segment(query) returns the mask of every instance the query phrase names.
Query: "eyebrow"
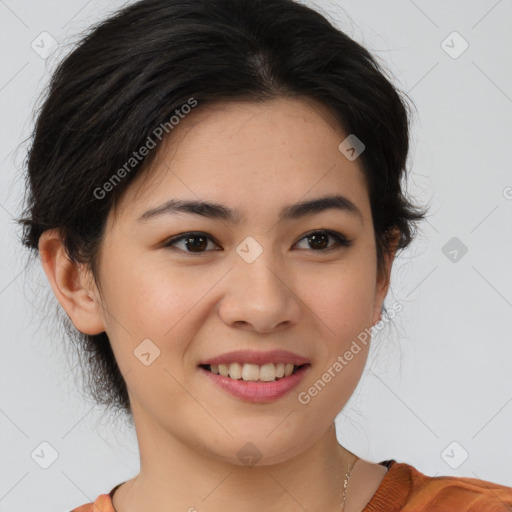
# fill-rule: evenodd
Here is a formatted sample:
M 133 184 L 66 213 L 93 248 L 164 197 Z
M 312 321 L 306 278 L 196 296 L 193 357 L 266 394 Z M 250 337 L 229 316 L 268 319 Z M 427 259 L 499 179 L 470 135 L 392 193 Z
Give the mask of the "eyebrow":
M 151 209 L 142 214 L 137 220 L 140 222 L 165 214 L 185 213 L 197 215 L 208 218 L 228 221 L 235 224 L 239 222 L 241 218 L 241 214 L 239 210 L 233 210 L 220 204 L 208 202 L 172 199 L 159 206 Z M 334 209 L 346 212 L 356 217 L 363 221 L 363 216 L 361 212 L 354 203 L 344 196 L 340 195 L 329 195 L 310 200 L 297 203 L 283 208 L 280 213 L 280 220 L 295 220 L 300 219 L 306 216 L 316 214 L 327 210 Z

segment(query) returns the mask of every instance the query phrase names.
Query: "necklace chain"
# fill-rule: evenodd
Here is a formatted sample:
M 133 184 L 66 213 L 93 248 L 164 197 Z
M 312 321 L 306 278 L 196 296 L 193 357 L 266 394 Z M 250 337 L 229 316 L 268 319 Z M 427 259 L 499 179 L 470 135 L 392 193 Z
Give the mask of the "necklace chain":
M 354 460 L 350 466 L 345 476 L 343 491 L 341 506 L 341 511 L 344 511 L 345 507 L 346 498 L 346 494 L 350 477 L 350 475 L 354 466 L 358 459 L 357 455 Z

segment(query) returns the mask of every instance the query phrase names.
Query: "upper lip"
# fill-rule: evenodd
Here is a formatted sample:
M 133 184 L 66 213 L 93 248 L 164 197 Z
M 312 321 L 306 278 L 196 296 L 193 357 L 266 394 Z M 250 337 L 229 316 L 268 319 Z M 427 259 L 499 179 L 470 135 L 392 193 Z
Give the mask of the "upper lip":
M 246 363 L 260 365 L 271 363 L 291 363 L 297 366 L 309 363 L 308 359 L 297 354 L 283 350 L 275 350 L 263 352 L 247 350 L 235 350 L 237 351 L 228 352 L 201 362 L 200 365 L 210 365 L 227 364 L 237 362 L 241 364 Z

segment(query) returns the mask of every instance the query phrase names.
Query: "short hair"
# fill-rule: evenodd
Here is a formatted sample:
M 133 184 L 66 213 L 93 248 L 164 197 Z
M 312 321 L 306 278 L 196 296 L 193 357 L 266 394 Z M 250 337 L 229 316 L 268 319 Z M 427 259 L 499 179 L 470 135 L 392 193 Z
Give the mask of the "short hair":
M 18 221 L 23 227 L 23 245 L 36 251 L 41 233 L 52 228 L 59 228 L 68 255 L 72 261 L 86 263 L 97 279 L 97 258 L 108 216 L 132 181 L 153 162 L 157 151 L 151 151 L 99 200 L 97 191 L 131 158 L 134 151 L 143 146 L 157 127 L 162 126 L 193 98 L 201 105 L 242 101 L 262 102 L 281 97 L 316 100 L 328 108 L 346 134 L 355 134 L 366 146 L 359 157 L 368 188 L 375 236 L 378 270 L 383 269 L 385 252 L 389 250 L 392 229 L 400 232 L 397 250 L 406 248 L 415 236 L 416 224 L 426 213 L 412 204 L 403 191 L 409 145 L 410 110 L 406 95 L 393 86 L 384 68 L 366 49 L 337 28 L 318 11 L 293 0 L 142 0 L 125 7 L 93 27 L 58 66 L 53 74 L 35 125 L 27 158 L 25 210 Z M 117 364 L 107 334 L 85 335 L 66 322 L 67 333 L 75 343 L 83 364 L 88 370 L 89 391 L 96 403 L 132 414 L 126 384 Z

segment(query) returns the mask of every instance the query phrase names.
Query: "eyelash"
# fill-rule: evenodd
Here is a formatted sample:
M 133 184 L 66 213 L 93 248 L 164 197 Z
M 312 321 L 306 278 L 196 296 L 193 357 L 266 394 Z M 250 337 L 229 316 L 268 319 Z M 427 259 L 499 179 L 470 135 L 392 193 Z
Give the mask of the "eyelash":
M 317 234 L 326 234 L 336 240 L 336 244 L 325 249 L 311 250 L 312 252 L 321 253 L 327 253 L 338 248 L 345 247 L 350 247 L 352 244 L 352 240 L 348 240 L 344 235 L 335 231 L 327 230 L 317 230 L 308 233 L 301 238 L 299 242 L 305 239 L 307 239 Z M 180 242 L 180 241 L 196 237 L 204 237 L 215 243 L 215 240 L 210 236 L 205 233 L 199 232 L 187 232 L 167 240 L 162 246 L 168 248 L 173 248 L 173 244 Z M 196 252 L 188 251 L 182 251 L 190 255 L 203 254 L 209 251 L 205 250 Z

